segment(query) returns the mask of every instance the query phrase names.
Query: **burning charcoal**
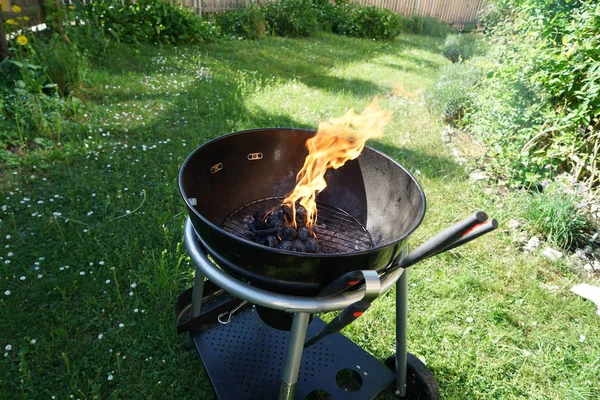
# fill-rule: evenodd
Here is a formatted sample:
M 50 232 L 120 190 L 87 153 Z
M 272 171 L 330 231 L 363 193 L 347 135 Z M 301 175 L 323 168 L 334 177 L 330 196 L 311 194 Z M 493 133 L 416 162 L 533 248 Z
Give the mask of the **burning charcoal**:
M 291 250 L 295 252 L 306 252 L 306 247 L 304 243 L 302 241 L 298 240 L 294 240 L 292 243 L 292 247 Z
M 308 229 L 305 227 L 300 227 L 298 230 L 298 237 L 301 241 L 305 242 L 311 235 L 309 229 Z
M 296 208 L 296 221 L 298 226 L 304 226 L 306 223 L 307 214 L 307 210 L 302 205 L 298 205 Z
M 298 232 L 294 228 L 290 226 L 286 226 L 281 230 L 282 234 L 280 235 L 282 239 L 291 241 L 295 240 L 298 236 Z
M 279 208 L 281 209 L 282 217 L 286 223 L 292 223 L 293 217 L 292 219 L 293 213 L 292 215 L 292 210 L 289 206 L 285 205 L 283 205 Z
M 308 238 L 305 244 L 306 248 L 306 252 L 312 253 L 316 253 L 319 251 L 319 247 L 317 239 L 316 239 L 312 237 Z
M 272 235 L 266 237 L 266 245 L 273 248 L 277 248 L 279 244 L 279 241 L 276 236 L 272 236 Z
M 292 242 L 287 240 L 284 240 L 279 244 L 277 248 L 280 249 L 287 250 L 291 250 L 292 246 Z

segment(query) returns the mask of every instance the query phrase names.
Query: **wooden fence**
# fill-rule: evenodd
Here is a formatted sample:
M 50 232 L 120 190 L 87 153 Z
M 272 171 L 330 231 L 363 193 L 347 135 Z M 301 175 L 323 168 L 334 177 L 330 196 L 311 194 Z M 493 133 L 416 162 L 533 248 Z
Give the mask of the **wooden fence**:
M 373 5 L 382 8 L 387 8 L 401 15 L 410 16 L 432 17 L 458 27 L 462 27 L 467 24 L 476 22 L 478 14 L 485 5 L 485 0 L 353 0 L 362 5 Z M 184 6 L 202 13 L 210 13 L 234 10 L 240 7 L 244 7 L 253 2 L 260 4 L 267 2 L 267 0 L 171 0 L 171 2 Z

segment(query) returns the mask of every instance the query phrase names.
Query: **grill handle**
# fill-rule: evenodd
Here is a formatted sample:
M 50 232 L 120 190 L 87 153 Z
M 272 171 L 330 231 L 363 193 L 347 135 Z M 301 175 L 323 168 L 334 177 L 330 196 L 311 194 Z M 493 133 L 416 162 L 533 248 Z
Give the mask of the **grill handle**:
M 364 276 L 361 270 L 357 270 L 346 273 L 326 286 L 319 292 L 319 297 L 331 297 L 340 293 L 341 293 L 350 288 L 356 286 L 360 283 L 364 282 Z
M 338 332 L 358 318 L 369 308 L 371 304 L 379 295 L 381 291 L 381 283 L 378 273 L 372 270 L 354 271 L 343 276 L 329 285 L 320 292 L 319 296 L 335 294 L 339 290 L 343 291 L 347 287 L 356 285 L 360 282 L 364 281 L 365 292 L 363 298 L 358 301 L 351 304 L 343 310 L 317 334 L 305 342 L 304 348 L 310 347 L 329 335 Z M 350 283 L 348 279 L 353 279 Z
M 488 217 L 486 213 L 478 211 L 439 233 L 398 261 L 401 268 L 407 268 L 427 258 L 466 243 L 494 229 L 498 226 L 496 221 L 492 220 L 487 224 Z

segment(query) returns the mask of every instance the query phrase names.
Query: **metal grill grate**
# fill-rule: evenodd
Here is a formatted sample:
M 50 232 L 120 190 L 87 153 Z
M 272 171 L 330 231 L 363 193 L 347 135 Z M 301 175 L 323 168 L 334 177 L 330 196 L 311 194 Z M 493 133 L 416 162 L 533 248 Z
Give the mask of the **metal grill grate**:
M 317 223 L 314 228 L 319 244 L 319 253 L 347 253 L 369 249 L 373 247 L 373 243 L 369 233 L 354 217 L 342 210 L 322 202 L 317 202 Z M 256 212 L 267 212 L 279 206 L 284 198 L 275 197 L 260 200 L 250 203 L 233 212 L 222 224 L 223 229 L 239 237 L 253 241 L 253 235 L 247 227 L 250 216 Z

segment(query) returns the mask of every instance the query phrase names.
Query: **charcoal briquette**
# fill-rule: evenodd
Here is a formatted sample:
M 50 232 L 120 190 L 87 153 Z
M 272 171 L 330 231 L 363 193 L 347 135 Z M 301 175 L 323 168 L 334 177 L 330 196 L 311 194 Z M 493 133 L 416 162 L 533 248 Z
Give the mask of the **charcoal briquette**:
M 266 237 L 266 245 L 273 248 L 277 248 L 279 244 L 279 241 L 276 236 L 272 236 L 272 235 Z
M 286 225 L 285 223 L 282 219 L 278 219 L 276 223 L 275 224 L 275 228 L 279 229 L 277 230 L 282 230 Z
M 292 242 L 288 240 L 283 240 L 285 241 L 281 241 L 277 248 L 280 249 L 287 250 L 291 250 L 292 246 Z
M 252 214 L 252 218 L 256 221 L 263 221 L 265 216 L 265 213 L 261 211 L 257 211 Z
M 309 229 L 303 226 L 298 229 L 298 239 L 304 242 L 311 236 L 310 233 Z
M 292 210 L 289 206 L 285 205 L 283 205 L 280 207 L 282 211 L 282 218 L 288 223 L 292 223 L 293 219 L 292 217 L 293 215 Z
M 282 229 L 282 233 L 281 235 L 282 239 L 291 241 L 295 240 L 298 236 L 298 232 L 294 228 L 290 226 L 287 226 Z
M 305 243 L 306 248 L 306 252 L 312 253 L 316 253 L 319 251 L 319 247 L 317 239 L 311 237 L 307 239 L 307 240 Z
M 306 248 L 305 243 L 299 240 L 295 240 L 292 242 L 292 246 L 291 250 L 295 252 L 306 252 Z
M 269 227 L 275 227 L 278 221 L 281 221 L 281 219 L 276 213 L 272 213 L 270 214 L 269 214 L 266 221 Z

